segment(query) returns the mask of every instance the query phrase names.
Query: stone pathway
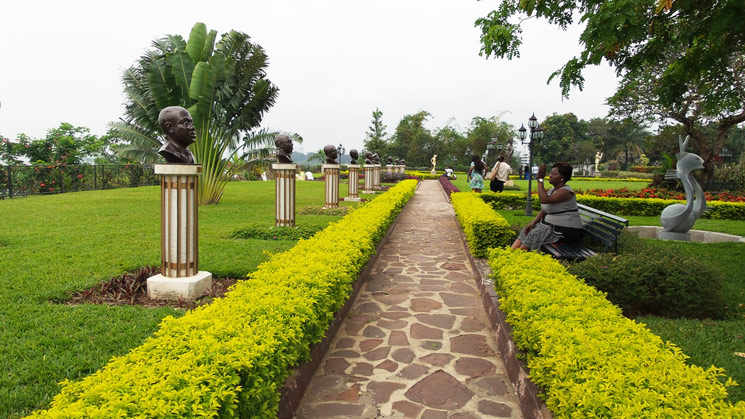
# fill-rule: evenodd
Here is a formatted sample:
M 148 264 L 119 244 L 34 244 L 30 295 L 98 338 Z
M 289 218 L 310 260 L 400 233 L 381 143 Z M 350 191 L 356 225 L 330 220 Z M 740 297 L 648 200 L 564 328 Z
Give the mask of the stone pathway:
M 407 205 L 373 269 L 369 281 L 364 285 L 314 377 L 296 412 L 296 418 L 386 418 L 457 419 L 499 417 L 522 418 L 513 388 L 507 376 L 478 294 L 473 272 L 456 224 L 452 207 L 446 200 L 438 181 L 424 181 Z

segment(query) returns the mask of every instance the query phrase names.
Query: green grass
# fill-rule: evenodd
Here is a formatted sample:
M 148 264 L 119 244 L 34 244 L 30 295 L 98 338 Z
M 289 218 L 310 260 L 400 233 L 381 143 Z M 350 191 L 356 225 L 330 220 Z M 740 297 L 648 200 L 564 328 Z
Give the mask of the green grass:
M 619 180 L 595 181 L 571 180 L 568 184 L 574 189 L 579 189 L 583 190 L 592 189 L 615 189 L 626 188 L 630 190 L 640 190 L 647 187 L 648 183 L 642 182 L 635 182 Z M 471 190 L 465 177 L 467 176 L 459 174 L 457 179 L 451 182 L 462 191 L 469 191 Z M 523 192 L 527 192 L 528 184 L 528 180 L 513 180 L 515 185 L 519 186 Z M 490 180 L 484 180 L 484 190 L 488 191 Z M 535 190 L 536 186 L 536 182 L 532 181 L 532 189 Z M 551 186 L 547 184 L 546 187 L 550 188 Z
M 114 307 L 94 305 L 71 306 L 55 303 L 67 300 L 72 292 L 89 287 L 107 278 L 147 265 L 158 265 L 160 261 L 160 209 L 158 186 L 140 188 L 70 193 L 0 201 L 0 322 L 3 326 L 0 332 L 0 417 L 19 417 L 46 406 L 59 389 L 58 382 L 64 379 L 76 380 L 100 368 L 113 356 L 121 355 L 140 344 L 157 329 L 158 323 L 166 316 L 182 316 L 182 310 L 168 308 Z M 243 277 L 271 254 L 290 249 L 296 241 L 274 240 L 270 241 L 231 239 L 230 235 L 235 229 L 256 223 L 274 224 L 274 182 L 240 182 L 228 184 L 220 204 L 200 207 L 200 269 L 208 271 L 217 277 Z M 324 182 L 297 182 L 297 208 L 309 205 L 324 205 Z M 319 215 L 296 215 L 297 224 L 323 226 L 342 217 Z M 346 196 L 346 183 L 339 189 L 342 197 Z

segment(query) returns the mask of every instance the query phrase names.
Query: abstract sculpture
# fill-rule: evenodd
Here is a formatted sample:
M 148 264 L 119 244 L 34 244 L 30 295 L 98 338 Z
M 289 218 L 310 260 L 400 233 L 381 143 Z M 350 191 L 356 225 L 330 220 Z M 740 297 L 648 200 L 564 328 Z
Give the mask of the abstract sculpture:
M 687 136 L 684 141 L 679 137 L 680 152 L 676 154 L 678 160 L 676 165 L 677 175 L 684 187 L 687 201 L 686 205 L 680 204 L 673 204 L 666 207 L 659 218 L 664 231 L 659 232 L 658 238 L 664 239 L 685 240 L 690 240 L 688 231 L 692 228 L 696 221 L 704 212 L 706 208 L 706 202 L 703 190 L 692 174 L 693 170 L 704 168 L 702 158 L 695 154 L 686 152 L 685 149 L 691 136 Z

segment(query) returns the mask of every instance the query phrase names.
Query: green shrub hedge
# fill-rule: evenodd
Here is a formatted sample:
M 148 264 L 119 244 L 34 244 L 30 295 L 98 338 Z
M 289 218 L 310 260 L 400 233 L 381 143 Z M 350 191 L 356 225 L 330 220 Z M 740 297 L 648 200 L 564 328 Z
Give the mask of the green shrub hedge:
M 671 318 L 704 318 L 723 319 L 725 312 L 725 301 L 722 293 L 723 273 L 706 261 L 681 252 L 676 248 L 654 246 L 647 240 L 636 237 L 630 234 L 624 234 L 621 239 L 626 242 L 619 246 L 623 249 L 634 249 L 630 252 L 619 255 L 609 253 L 601 254 L 578 263 L 571 264 L 568 268 L 569 273 L 585 280 L 586 283 L 606 293 L 609 301 L 620 306 L 626 316 L 654 315 Z
M 61 392 L 55 397 L 49 410 L 36 412 L 33 417 L 239 417 L 264 418 L 276 417 L 281 388 L 291 369 L 308 358 L 311 346 L 321 340 L 335 314 L 349 296 L 351 285 L 375 251 L 376 243 L 382 238 L 397 214 L 413 194 L 417 181 L 402 181 L 382 195 L 284 253 L 278 254 L 259 266 L 246 281 L 239 282 L 224 298 L 190 312 L 180 319 L 165 318 L 157 332 L 142 345 L 123 356 L 114 358 L 101 370 L 77 382 L 63 381 Z
M 471 253 L 476 257 L 483 258 L 487 256 L 487 251 L 491 248 L 511 245 L 515 237 L 515 233 L 510 230 L 509 224 L 502 216 L 498 214 L 475 193 L 471 192 L 457 192 L 450 195 L 456 215 L 464 231 Z
M 556 417 L 658 417 L 681 418 L 701 417 L 720 418 L 745 417 L 745 401 L 735 405 L 728 403 L 726 386 L 735 385 L 730 378 L 723 386 L 718 380 L 725 372 L 713 366 L 706 370 L 685 364 L 686 356 L 673 344 L 664 342 L 642 325 L 622 316 L 619 308 L 608 302 L 603 294 L 569 274 L 562 265 L 547 255 L 504 249 L 490 250 L 489 261 L 500 297 L 500 305 L 511 325 L 514 342 L 524 352 L 532 381 L 541 388 L 547 405 Z
M 618 215 L 637 216 L 659 216 L 664 208 L 672 204 L 685 204 L 685 201 L 650 198 L 624 198 L 602 197 L 587 195 L 577 195 L 577 202 L 594 208 L 603 211 Z M 739 220 L 745 220 L 745 203 L 712 201 L 706 203 L 709 208 L 701 218 Z M 504 209 L 508 207 L 516 208 L 525 206 L 525 193 L 510 193 L 506 192 L 499 194 L 482 194 L 482 199 L 497 209 Z M 540 202 L 534 198 L 533 203 L 534 209 L 540 210 Z

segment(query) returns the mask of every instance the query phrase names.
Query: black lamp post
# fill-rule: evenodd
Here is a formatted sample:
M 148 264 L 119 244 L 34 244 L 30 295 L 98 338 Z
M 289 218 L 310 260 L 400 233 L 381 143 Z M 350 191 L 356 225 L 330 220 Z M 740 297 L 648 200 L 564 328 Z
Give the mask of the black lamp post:
M 344 155 L 345 151 L 345 149 L 341 143 L 340 143 L 338 147 L 337 146 L 337 151 L 340 165 L 342 162 L 342 156 Z
M 529 119 L 530 136 L 528 140 L 529 154 L 528 176 L 529 182 L 528 193 L 525 212 L 525 216 L 532 216 L 532 176 L 534 140 L 541 140 L 543 136 L 543 131 L 540 127 L 534 113 Z M 518 130 L 518 137 L 524 145 L 527 134 L 526 128 L 521 123 L 521 126 Z

